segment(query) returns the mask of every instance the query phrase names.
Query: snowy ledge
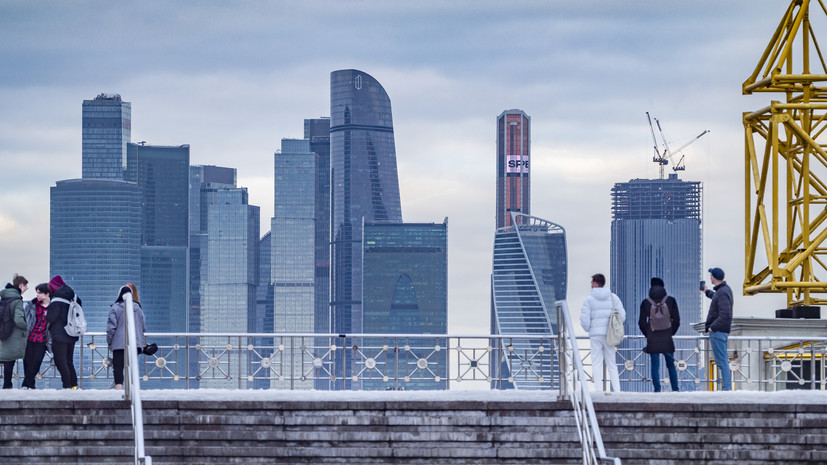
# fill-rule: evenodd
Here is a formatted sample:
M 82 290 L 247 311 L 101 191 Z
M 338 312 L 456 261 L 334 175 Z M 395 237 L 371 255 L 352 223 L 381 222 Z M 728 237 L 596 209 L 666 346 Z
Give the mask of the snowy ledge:
M 446 401 L 545 402 L 558 400 L 556 391 L 444 391 L 306 391 L 196 389 L 192 390 L 148 390 L 140 392 L 144 401 L 342 401 L 346 402 L 427 401 Z M 643 402 L 701 404 L 717 403 L 734 404 L 827 404 L 827 391 L 796 390 L 792 391 L 762 392 L 758 391 L 654 393 L 624 392 L 607 394 L 596 392 L 592 393 L 593 403 L 639 403 Z M 14 389 L 0 391 L 0 401 L 54 400 L 68 400 L 117 401 L 123 399 L 123 391 L 107 390 L 56 390 L 52 389 L 36 390 L 25 390 Z

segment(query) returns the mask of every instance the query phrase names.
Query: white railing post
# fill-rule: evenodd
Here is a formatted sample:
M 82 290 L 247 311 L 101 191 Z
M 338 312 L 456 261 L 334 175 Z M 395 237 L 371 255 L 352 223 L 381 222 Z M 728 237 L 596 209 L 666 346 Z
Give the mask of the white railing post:
M 135 334 L 136 323 L 134 317 L 134 306 L 131 293 L 125 293 L 123 297 L 125 305 L 126 323 L 124 330 L 125 342 L 125 395 L 125 399 L 130 401 L 131 407 L 135 441 L 134 459 L 136 464 L 152 465 L 151 457 L 145 455 L 143 423 L 143 414 L 140 390 L 137 345 Z
M 565 322 L 567 340 L 571 347 L 573 369 L 571 375 L 571 398 L 583 450 L 583 456 L 584 464 L 597 464 L 601 462 L 610 462 L 616 465 L 621 465 L 620 458 L 607 456 L 594 409 L 588 385 L 585 381 L 585 374 L 571 318 L 568 309 L 566 301 L 562 300 L 555 302 L 555 307 Z M 561 346 L 560 353 L 566 353 L 565 348 Z

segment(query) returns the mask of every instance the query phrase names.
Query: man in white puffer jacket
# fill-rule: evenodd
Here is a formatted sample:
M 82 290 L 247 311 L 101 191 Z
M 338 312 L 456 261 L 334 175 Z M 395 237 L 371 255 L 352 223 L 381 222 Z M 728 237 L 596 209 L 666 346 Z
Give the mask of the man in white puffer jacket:
M 603 390 L 603 368 L 604 362 L 610 378 L 612 390 L 616 392 L 620 391 L 619 377 L 616 362 L 616 349 L 606 343 L 606 336 L 610 317 L 614 308 L 625 323 L 626 313 L 621 301 L 617 296 L 605 288 L 605 275 L 596 273 L 592 278 L 590 295 L 586 298 L 581 309 L 580 322 L 585 331 L 589 332 L 594 383 L 599 390 Z

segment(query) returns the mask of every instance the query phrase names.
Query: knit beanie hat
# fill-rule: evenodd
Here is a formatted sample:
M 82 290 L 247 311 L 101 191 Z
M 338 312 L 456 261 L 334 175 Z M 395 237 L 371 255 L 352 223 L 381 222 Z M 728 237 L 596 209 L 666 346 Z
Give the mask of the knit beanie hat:
M 56 275 L 49 281 L 48 286 L 50 293 L 53 293 L 58 289 L 66 284 L 63 280 L 60 275 Z
M 663 287 L 665 286 L 664 282 L 661 278 L 657 277 L 653 277 L 650 282 L 650 286 L 653 287 L 658 286 Z

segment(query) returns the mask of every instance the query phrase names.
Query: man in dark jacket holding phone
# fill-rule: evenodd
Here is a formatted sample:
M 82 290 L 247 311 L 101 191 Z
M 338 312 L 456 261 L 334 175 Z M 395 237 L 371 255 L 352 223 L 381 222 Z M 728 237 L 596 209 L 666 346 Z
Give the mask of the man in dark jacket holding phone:
M 701 290 L 711 301 L 705 325 L 705 331 L 708 335 L 716 365 L 718 366 L 721 376 L 721 390 L 730 391 L 732 387 L 731 373 L 727 351 L 727 341 L 731 329 L 733 309 L 733 295 L 731 289 L 724 280 L 725 276 L 722 268 L 709 268 L 710 279 L 714 287 L 711 291 L 704 286 Z

